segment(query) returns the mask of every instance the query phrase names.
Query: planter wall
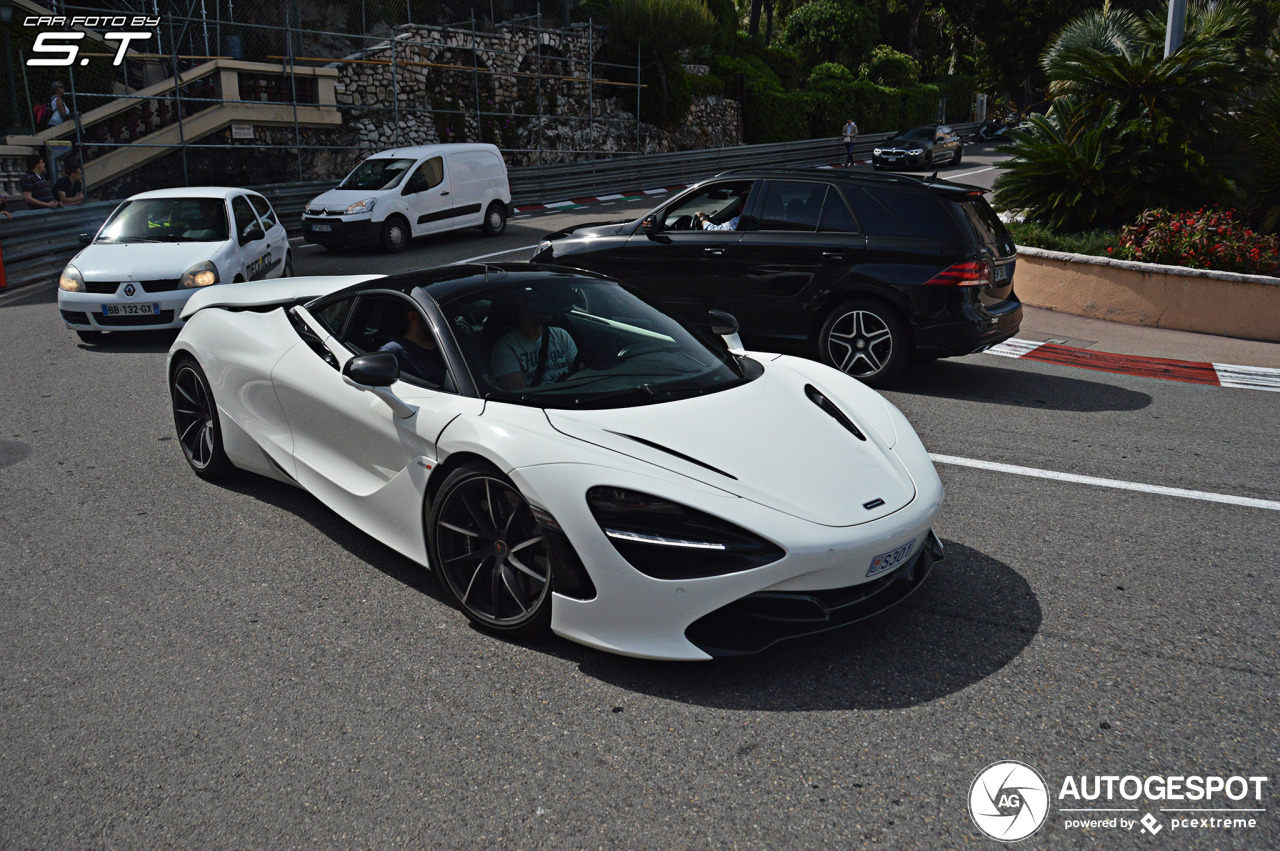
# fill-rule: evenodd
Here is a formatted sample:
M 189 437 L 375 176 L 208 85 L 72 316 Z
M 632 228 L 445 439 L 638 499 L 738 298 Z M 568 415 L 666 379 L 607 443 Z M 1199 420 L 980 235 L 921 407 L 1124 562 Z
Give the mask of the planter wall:
M 1088 317 L 1140 325 L 1259 340 L 1280 341 L 1280 278 L 1210 271 L 1118 260 L 1019 246 L 1014 290 L 1025 304 Z

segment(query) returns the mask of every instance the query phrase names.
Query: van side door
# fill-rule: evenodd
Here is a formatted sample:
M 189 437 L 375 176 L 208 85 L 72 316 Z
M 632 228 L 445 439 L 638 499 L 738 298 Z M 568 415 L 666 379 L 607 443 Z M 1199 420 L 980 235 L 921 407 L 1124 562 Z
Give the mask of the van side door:
M 450 228 L 453 214 L 453 201 L 442 155 L 437 155 L 426 160 L 418 165 L 406 180 L 401 191 L 409 211 L 414 236 L 438 232 Z
M 453 190 L 453 217 L 449 228 L 465 228 L 482 224 L 486 196 L 489 192 L 492 168 L 486 168 L 485 158 L 492 159 L 492 155 L 479 151 L 450 152 L 447 156 L 447 166 L 448 178 Z

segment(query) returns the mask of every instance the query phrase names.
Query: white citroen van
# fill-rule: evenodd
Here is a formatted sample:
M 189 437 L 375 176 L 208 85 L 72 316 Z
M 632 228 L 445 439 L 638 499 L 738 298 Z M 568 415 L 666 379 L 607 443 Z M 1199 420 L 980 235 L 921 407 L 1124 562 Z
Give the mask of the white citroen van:
M 329 247 L 379 245 L 387 252 L 403 251 L 413 237 L 468 227 L 481 227 L 487 235 L 498 235 L 505 229 L 511 198 L 507 169 L 497 146 L 488 144 L 441 144 L 390 149 L 365 158 L 337 187 L 314 198 L 306 207 L 303 217 L 304 240 Z

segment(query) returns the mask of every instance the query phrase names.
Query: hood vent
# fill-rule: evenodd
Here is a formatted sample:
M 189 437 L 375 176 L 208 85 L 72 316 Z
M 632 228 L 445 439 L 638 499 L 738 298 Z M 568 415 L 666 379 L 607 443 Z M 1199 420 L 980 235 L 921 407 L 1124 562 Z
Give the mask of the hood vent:
M 804 389 L 807 397 L 822 410 L 838 422 L 848 431 L 860 440 L 867 441 L 866 437 L 852 421 L 829 399 L 815 387 L 810 384 L 806 384 Z
M 613 431 L 608 432 L 673 456 L 711 471 L 737 482 L 737 477 L 704 462 L 659 444 L 642 438 L 627 434 Z

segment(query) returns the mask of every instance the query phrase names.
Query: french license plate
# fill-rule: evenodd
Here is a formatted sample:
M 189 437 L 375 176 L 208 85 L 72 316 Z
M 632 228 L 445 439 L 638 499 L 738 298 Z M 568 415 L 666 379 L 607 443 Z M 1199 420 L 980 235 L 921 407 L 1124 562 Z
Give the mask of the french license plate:
M 159 303 L 152 303 L 148 304 L 115 304 L 102 306 L 102 315 L 107 316 L 155 315 L 161 312 Z
M 913 551 L 916 541 L 913 537 L 912 540 L 890 551 L 878 555 L 873 558 L 866 576 L 869 578 L 893 569 L 904 563 Z
M 311 227 L 314 232 L 330 232 L 332 228 L 330 224 L 313 224 Z

